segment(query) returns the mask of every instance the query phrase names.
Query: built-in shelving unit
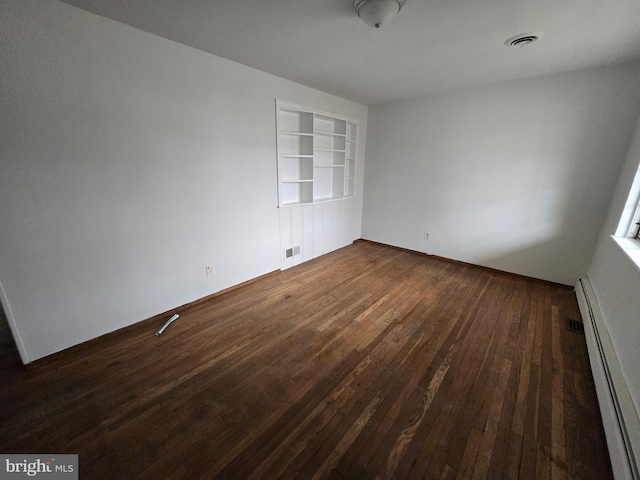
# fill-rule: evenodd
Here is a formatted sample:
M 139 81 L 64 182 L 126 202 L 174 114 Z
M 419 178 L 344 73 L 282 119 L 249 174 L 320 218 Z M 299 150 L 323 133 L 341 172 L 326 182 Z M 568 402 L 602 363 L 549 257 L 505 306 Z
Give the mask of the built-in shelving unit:
M 301 205 L 348 198 L 355 196 L 355 177 L 357 157 L 357 122 L 344 118 L 306 108 L 289 105 L 278 101 L 276 105 L 277 113 L 277 139 L 279 191 L 279 206 Z

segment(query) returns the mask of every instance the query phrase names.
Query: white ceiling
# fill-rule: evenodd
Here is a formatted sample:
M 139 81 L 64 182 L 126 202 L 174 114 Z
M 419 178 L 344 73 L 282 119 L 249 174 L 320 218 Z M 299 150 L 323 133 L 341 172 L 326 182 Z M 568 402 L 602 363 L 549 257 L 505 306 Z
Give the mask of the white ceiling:
M 391 23 L 378 30 L 364 24 L 355 13 L 349 0 L 63 0 L 67 3 L 155 34 L 318 89 L 368 105 L 425 94 L 615 63 L 640 58 L 640 0 L 409 0 Z M 545 32 L 539 41 L 526 47 L 505 47 L 504 41 L 518 33 Z

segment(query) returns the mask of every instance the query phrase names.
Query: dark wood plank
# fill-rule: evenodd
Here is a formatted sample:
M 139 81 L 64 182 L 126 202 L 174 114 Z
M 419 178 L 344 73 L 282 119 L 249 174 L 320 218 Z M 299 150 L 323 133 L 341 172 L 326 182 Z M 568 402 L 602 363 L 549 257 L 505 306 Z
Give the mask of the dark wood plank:
M 8 330 L 0 327 L 0 345 L 8 347 L 0 357 L 0 443 L 5 451 L 29 453 L 78 453 L 83 478 L 365 479 L 404 478 L 413 479 L 528 478 L 611 479 L 611 471 L 584 339 L 563 329 L 564 317 L 580 318 L 571 288 L 362 241 L 289 270 L 270 274 L 255 281 L 175 310 L 181 317 L 159 338 L 153 334 L 174 310 L 38 362 L 26 369 L 17 365 Z

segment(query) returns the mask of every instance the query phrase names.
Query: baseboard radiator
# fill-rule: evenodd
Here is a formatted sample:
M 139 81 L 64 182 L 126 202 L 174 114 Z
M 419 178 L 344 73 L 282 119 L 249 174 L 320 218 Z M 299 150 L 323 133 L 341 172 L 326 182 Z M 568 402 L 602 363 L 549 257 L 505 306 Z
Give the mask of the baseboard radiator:
M 583 276 L 578 279 L 575 290 L 584 324 L 588 351 L 610 455 L 614 476 L 618 480 L 640 480 L 637 461 L 640 460 L 640 422 L 619 363 L 600 308 L 588 277 Z

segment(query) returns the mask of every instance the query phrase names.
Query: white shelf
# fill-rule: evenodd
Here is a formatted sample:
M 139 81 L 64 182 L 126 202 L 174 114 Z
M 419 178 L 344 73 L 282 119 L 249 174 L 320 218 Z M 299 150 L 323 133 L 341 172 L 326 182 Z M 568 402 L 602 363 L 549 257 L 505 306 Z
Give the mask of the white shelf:
M 280 133 L 281 135 L 298 136 L 308 136 L 312 137 L 314 135 L 313 133 L 309 133 L 292 131 L 281 131 Z
M 314 134 L 318 135 L 334 137 L 346 137 L 346 134 L 330 132 L 327 131 L 315 130 Z
M 313 203 L 326 202 L 328 202 L 332 200 L 339 200 L 345 197 L 344 196 L 344 195 L 340 197 L 317 197 L 313 199 Z
M 291 206 L 304 205 L 309 204 L 309 202 L 303 201 L 294 201 L 292 202 L 283 202 L 282 201 L 281 206 Z
M 306 205 L 320 202 L 337 201 L 354 196 L 355 175 L 357 158 L 356 141 L 358 127 L 357 122 L 302 107 L 297 107 L 277 101 L 276 105 L 277 113 L 277 133 L 279 205 L 284 206 Z

